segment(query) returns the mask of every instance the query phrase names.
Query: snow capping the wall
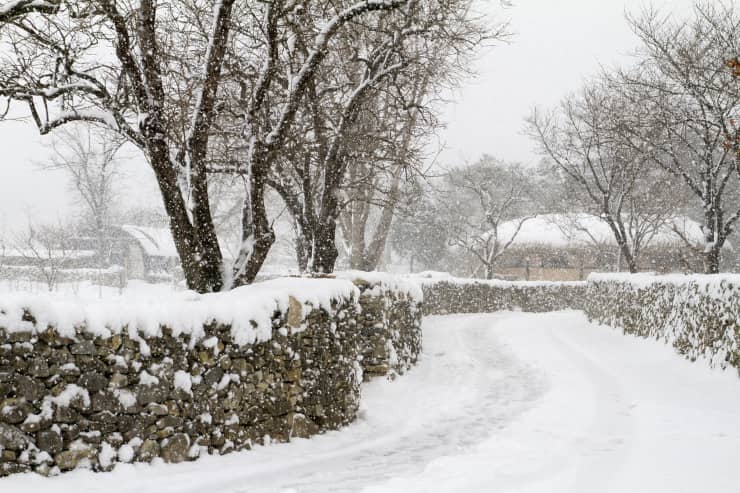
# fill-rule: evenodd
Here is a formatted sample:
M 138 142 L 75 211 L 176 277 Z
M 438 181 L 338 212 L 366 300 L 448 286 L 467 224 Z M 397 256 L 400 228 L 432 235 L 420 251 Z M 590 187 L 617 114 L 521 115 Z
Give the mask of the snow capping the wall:
M 621 329 L 626 333 L 661 340 L 670 345 L 690 360 L 705 359 L 711 367 L 724 368 L 731 366 L 740 369 L 740 276 L 730 274 L 704 275 L 598 274 L 592 274 L 588 279 L 588 293 L 584 305 L 584 310 L 590 320 Z
M 267 442 L 308 436 L 345 425 L 355 418 L 359 405 L 366 326 L 384 320 L 399 328 L 394 319 L 412 320 L 420 338 L 420 300 L 410 301 L 409 291 L 392 292 L 400 281 L 376 278 L 372 286 L 344 279 L 313 279 L 292 278 L 267 281 L 226 293 L 202 295 L 188 292 L 161 299 L 88 302 L 73 298 L 14 294 L 0 299 L 0 476 L 26 471 L 53 474 L 83 466 L 107 471 L 118 462 L 185 461 L 205 453 L 222 454 Z M 382 343 L 395 354 L 403 351 L 402 342 L 386 339 Z M 387 335 L 387 331 L 374 331 L 372 340 Z M 406 369 L 416 354 L 403 361 Z M 397 369 L 389 363 L 389 372 Z
M 164 328 L 169 328 L 174 336 L 188 335 L 194 343 L 205 337 L 204 327 L 209 324 L 230 325 L 233 339 L 241 345 L 269 340 L 271 336 L 271 321 L 274 313 L 287 311 L 292 297 L 301 304 L 303 315 L 314 308 L 328 310 L 336 299 L 358 299 L 359 291 L 351 282 L 320 279 L 282 278 L 242 287 L 223 293 L 201 294 L 190 291 L 174 293 L 166 299 L 134 300 L 123 298 L 112 301 L 100 300 L 93 301 L 56 294 L 19 293 L 3 294 L 0 300 L 0 326 L 8 332 L 29 332 L 37 334 L 52 326 L 61 337 L 73 337 L 80 333 L 103 337 L 126 332 L 130 335 L 138 333 L 143 337 L 160 337 Z

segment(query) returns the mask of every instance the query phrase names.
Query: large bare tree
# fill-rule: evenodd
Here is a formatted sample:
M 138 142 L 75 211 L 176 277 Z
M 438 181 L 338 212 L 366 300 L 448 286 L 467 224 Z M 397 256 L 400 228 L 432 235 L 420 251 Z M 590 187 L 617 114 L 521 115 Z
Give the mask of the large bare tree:
M 379 22 L 369 22 L 338 40 L 339 48 L 333 53 L 332 66 L 339 69 L 322 72 L 323 76 L 310 88 L 312 104 L 306 106 L 292 136 L 293 149 L 275 169 L 268 181 L 283 197 L 294 220 L 297 232 L 297 256 L 301 268 L 315 272 L 331 272 L 337 259 L 336 232 L 341 213 L 353 216 L 346 239 L 354 243 L 352 253 L 354 267 L 374 268 L 385 246 L 401 188 L 401 180 L 421 168 L 418 158 L 423 139 L 437 124 L 431 108 L 442 87 L 452 84 L 464 74 L 471 55 L 485 40 L 504 36 L 503 26 L 495 23 L 493 28 L 482 25 L 481 19 L 471 14 L 468 0 L 445 0 L 434 2 L 412 1 L 403 9 Z M 368 224 L 370 209 L 362 206 L 384 203 L 377 219 L 377 228 L 369 244 L 364 243 L 364 226 Z M 382 200 L 374 193 L 382 190 Z
M 253 281 L 275 237 L 266 213 L 264 190 L 268 174 L 286 141 L 286 136 L 327 54 L 332 51 L 334 36 L 362 16 L 401 8 L 407 0 L 363 0 L 356 2 L 314 2 L 305 5 L 281 0 L 253 5 L 229 0 L 206 2 L 142 0 L 135 5 L 117 0 L 93 0 L 76 2 L 11 0 L 0 5 L 0 40 L 3 70 L 0 76 L 0 95 L 25 105 L 42 135 L 71 122 L 85 122 L 105 126 L 124 136 L 144 153 L 154 172 L 189 287 L 199 291 L 213 291 Z M 213 222 L 208 182 L 215 151 L 222 151 L 223 141 L 213 143 L 216 124 L 222 125 L 224 111 L 231 110 L 230 120 L 247 146 L 231 158 L 246 175 L 248 193 L 243 205 L 242 246 L 234 266 L 225 266 Z M 307 26 L 304 56 L 288 65 L 296 26 Z M 222 95 L 239 96 L 227 102 Z
M 584 211 L 600 217 L 609 227 L 619 248 L 620 255 L 631 273 L 638 270 L 637 257 L 640 248 L 654 232 L 656 219 L 653 209 L 645 210 L 645 215 L 637 206 L 640 195 L 645 192 L 645 184 L 651 176 L 649 165 L 652 154 L 651 146 L 646 143 L 641 146 L 631 146 L 622 139 L 620 130 L 626 125 L 624 117 L 634 110 L 627 100 L 614 94 L 602 77 L 585 85 L 579 93 L 564 98 L 558 108 L 550 111 L 535 110 L 528 120 L 528 132 L 555 173 L 572 184 L 577 193 L 574 197 L 583 198 L 582 205 Z
M 626 125 L 621 128 L 622 134 L 633 148 L 652 147 L 651 160 L 682 181 L 702 204 L 704 242 L 704 268 L 707 273 L 718 273 L 721 251 L 740 216 L 740 206 L 729 199 L 732 190 L 738 187 L 740 94 L 736 65 L 740 35 L 740 20 L 734 6 L 728 3 L 704 4 L 696 4 L 692 19 L 681 20 L 652 9 L 628 18 L 631 26 L 642 42 L 637 67 L 619 72 L 612 82 L 613 90 L 629 100 L 635 110 Z

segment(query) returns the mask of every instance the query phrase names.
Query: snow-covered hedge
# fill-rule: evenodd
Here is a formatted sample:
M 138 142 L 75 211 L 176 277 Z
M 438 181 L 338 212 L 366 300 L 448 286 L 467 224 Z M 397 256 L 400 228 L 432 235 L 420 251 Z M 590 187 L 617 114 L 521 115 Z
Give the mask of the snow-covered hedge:
M 587 286 L 585 282 L 506 281 L 493 280 L 464 279 L 435 275 L 426 277 L 419 276 L 413 277 L 423 290 L 425 314 L 470 313 L 481 313 L 517 309 L 529 312 L 542 312 L 566 309 L 581 309 Z
M 620 274 L 592 274 L 588 280 L 589 286 L 583 309 L 591 320 L 622 329 L 626 333 L 663 340 L 689 359 L 706 358 L 710 365 L 723 368 L 733 366 L 740 369 L 740 275 L 675 275 L 655 276 L 647 274 L 628 275 Z
M 289 279 L 268 281 L 222 294 L 200 295 L 189 293 L 148 301 L 122 300 L 91 303 L 69 298 L 23 294 L 5 295 L 0 300 L 0 475 L 33 470 L 46 474 L 85 466 L 106 471 L 116 462 L 149 461 L 157 458 L 176 463 L 206 453 L 223 453 L 247 448 L 258 442 L 304 437 L 348 423 L 355 417 L 359 403 L 366 324 L 383 328 L 373 333 L 373 339 L 391 334 L 382 344 L 398 355 L 409 342 L 392 340 L 394 312 L 403 314 L 401 327 L 418 328 L 418 300 L 389 282 L 374 281 L 361 289 L 348 279 Z M 417 356 L 412 349 L 403 362 L 408 365 Z M 369 303 L 364 312 L 360 303 Z

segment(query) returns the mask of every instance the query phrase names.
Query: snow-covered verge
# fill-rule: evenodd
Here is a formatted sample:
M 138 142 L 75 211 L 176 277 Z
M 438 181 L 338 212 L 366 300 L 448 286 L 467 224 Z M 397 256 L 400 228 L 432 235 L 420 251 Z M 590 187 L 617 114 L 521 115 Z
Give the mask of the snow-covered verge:
M 495 280 L 464 279 L 436 275 L 432 276 L 410 276 L 409 279 L 417 282 L 422 289 L 424 296 L 424 314 L 474 313 L 487 313 L 505 310 L 513 310 L 517 309 L 528 312 L 542 312 L 566 309 L 580 309 L 588 286 L 586 282 L 503 281 Z
M 0 270 L 0 280 L 11 283 L 39 283 L 47 286 L 52 283 L 52 288 L 61 283 L 79 283 L 93 280 L 100 285 L 116 287 L 122 285 L 123 268 L 115 265 L 104 269 L 88 268 L 51 269 L 43 266 L 27 266 L 1 265 Z
M 422 336 L 421 330 L 423 293 L 418 284 L 408 279 L 388 273 L 358 271 L 354 270 L 335 273 L 336 277 L 350 280 L 360 289 L 361 295 L 360 302 L 362 309 L 360 330 L 362 345 L 362 364 L 366 379 L 377 376 L 394 376 L 405 372 L 415 364 L 421 350 Z
M 392 321 L 399 311 L 412 321 L 418 321 L 418 306 L 409 303 L 405 291 L 394 297 L 388 289 L 377 299 L 345 279 L 276 279 L 220 294 L 175 293 L 155 299 L 125 298 L 96 301 L 51 295 L 9 294 L 0 300 L 0 476 L 29 471 L 51 474 L 84 466 L 107 471 L 117 462 L 182 462 L 206 453 L 220 454 L 252 447 L 253 443 L 302 437 L 345 425 L 354 419 L 359 405 L 359 386 L 363 379 L 362 358 L 366 328 L 376 326 L 378 317 Z M 379 331 L 383 346 L 395 349 L 389 334 Z M 371 303 L 367 314 L 379 309 L 369 318 L 360 303 Z
M 658 339 L 672 345 L 677 351 L 693 361 L 701 357 L 709 361 L 710 365 L 722 368 L 730 366 L 740 369 L 740 275 L 679 275 L 657 276 L 646 274 L 629 275 L 619 274 L 597 274 L 589 277 L 584 309 L 590 319 L 621 329 L 626 333 Z

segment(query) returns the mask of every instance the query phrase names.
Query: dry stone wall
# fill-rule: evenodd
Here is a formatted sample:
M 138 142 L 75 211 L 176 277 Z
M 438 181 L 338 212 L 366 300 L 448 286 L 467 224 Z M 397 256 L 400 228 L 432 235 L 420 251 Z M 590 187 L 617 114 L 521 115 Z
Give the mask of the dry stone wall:
M 349 271 L 336 274 L 341 278 L 351 279 L 360 291 L 360 304 L 363 310 L 359 318 L 362 361 L 365 380 L 378 376 L 387 376 L 391 378 L 404 373 L 416 363 L 422 344 L 422 334 L 421 330 L 423 297 L 422 291 L 417 284 L 394 276 L 372 272 Z
M 589 277 L 588 295 L 585 301 L 584 310 L 590 320 L 622 329 L 625 333 L 662 340 L 693 361 L 699 358 L 706 359 L 711 366 L 722 368 L 730 366 L 740 369 L 740 276 L 732 275 L 690 276 L 675 275 L 655 276 L 645 274 L 631 275 L 619 275 L 599 274 Z
M 483 313 L 507 310 L 521 310 L 527 312 L 543 312 L 567 309 L 582 309 L 587 286 L 586 282 L 547 282 L 470 280 L 449 278 L 450 279 L 419 279 L 420 284 L 423 290 L 425 314 L 472 313 Z
M 222 319 L 253 313 L 254 317 L 229 323 L 216 319 L 188 328 L 163 324 L 143 329 L 132 322 L 115 327 L 113 322 L 96 319 L 106 327 L 94 326 L 92 313 L 70 325 L 70 320 L 43 304 L 14 313 L 22 304 L 0 304 L 0 476 L 26 471 L 53 474 L 83 466 L 102 471 L 111 469 L 118 462 L 149 462 L 158 458 L 173 463 L 194 459 L 203 453 L 220 454 L 246 449 L 269 440 L 287 441 L 292 437 L 305 437 L 345 425 L 355 418 L 359 403 L 364 364 L 371 374 L 381 374 L 377 367 L 386 366 L 388 372 L 400 372 L 415 361 L 420 345 L 420 300 L 410 300 L 405 292 L 393 293 L 388 286 L 371 288 L 359 282 L 360 290 L 348 280 L 291 280 L 290 285 L 300 283 L 302 296 L 282 288 L 284 284 L 231 293 L 211 301 L 229 301 L 219 308 L 188 304 L 181 311 L 203 314 L 203 321 L 240 301 L 248 306 Z M 362 360 L 371 345 L 389 348 L 383 358 Z

